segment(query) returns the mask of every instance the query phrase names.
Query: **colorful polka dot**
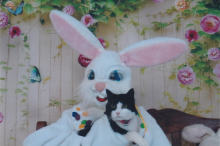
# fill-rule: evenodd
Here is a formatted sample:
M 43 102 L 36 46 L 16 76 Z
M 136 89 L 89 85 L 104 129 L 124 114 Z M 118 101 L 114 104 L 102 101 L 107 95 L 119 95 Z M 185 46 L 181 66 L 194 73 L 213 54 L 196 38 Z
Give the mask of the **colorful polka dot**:
M 84 124 L 80 124 L 79 127 L 79 129 L 82 129 L 86 126 Z
M 80 111 L 80 108 L 78 107 L 75 108 L 77 109 L 75 110 Z
M 143 130 L 145 127 L 143 123 L 142 122 L 140 126 Z
M 84 120 L 80 123 L 84 125 L 85 125 L 87 121 L 88 120 Z
M 82 115 L 84 116 L 88 116 L 88 112 L 83 112 Z

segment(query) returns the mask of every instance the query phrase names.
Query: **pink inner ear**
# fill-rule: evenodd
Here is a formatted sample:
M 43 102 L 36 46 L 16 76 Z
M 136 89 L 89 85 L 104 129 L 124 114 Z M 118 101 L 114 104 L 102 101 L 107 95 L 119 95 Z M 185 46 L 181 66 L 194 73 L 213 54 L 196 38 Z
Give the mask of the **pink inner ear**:
M 84 33 L 79 31 L 85 31 L 83 30 L 78 30 L 72 25 L 56 13 L 52 13 L 51 16 L 50 15 L 53 24 L 58 33 L 65 42 L 74 49 L 78 51 L 81 54 L 91 59 L 93 59 L 101 53 L 97 48 L 95 45 L 90 42 L 91 40 L 86 39 L 82 34 Z M 84 25 L 79 23 L 75 25 Z M 88 33 L 92 33 L 90 32 L 85 32 Z M 87 29 L 86 27 L 85 29 Z
M 123 62 L 127 64 L 127 66 L 142 66 L 140 67 L 149 66 L 153 66 L 165 63 L 174 59 L 181 55 L 187 48 L 185 43 L 176 42 L 172 41 L 168 42 L 158 43 L 140 47 L 140 48 L 130 50 L 121 55 L 120 57 L 122 61 Z

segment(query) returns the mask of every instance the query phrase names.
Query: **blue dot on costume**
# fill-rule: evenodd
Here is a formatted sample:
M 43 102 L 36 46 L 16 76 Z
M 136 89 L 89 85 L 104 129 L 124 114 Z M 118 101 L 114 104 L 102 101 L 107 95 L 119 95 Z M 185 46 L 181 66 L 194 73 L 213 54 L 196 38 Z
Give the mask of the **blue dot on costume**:
M 72 112 L 72 116 L 74 117 L 79 113 L 76 112 Z

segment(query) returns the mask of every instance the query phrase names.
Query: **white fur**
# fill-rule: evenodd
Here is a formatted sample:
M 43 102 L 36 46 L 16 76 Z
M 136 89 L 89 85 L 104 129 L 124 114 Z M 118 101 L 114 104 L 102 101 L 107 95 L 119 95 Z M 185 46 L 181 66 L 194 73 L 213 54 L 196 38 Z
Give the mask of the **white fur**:
M 119 102 L 117 105 L 116 109 L 112 111 L 111 116 L 113 121 L 115 121 L 117 125 L 123 129 L 127 130 L 128 132 L 129 133 L 125 134 L 125 138 L 129 140 L 130 142 L 134 142 L 140 146 L 148 146 L 147 142 L 145 141 L 143 137 L 140 136 L 137 132 L 138 126 L 137 117 L 133 111 L 132 113 L 129 109 L 125 108 L 122 108 L 122 106 L 123 104 Z M 129 124 L 127 125 L 121 123 L 120 120 L 130 120 Z M 117 114 L 118 113 L 120 114 Z
M 200 145 L 198 146 L 220 146 L 220 136 L 219 134 L 220 128 L 216 134 L 215 134 L 213 130 L 210 128 L 201 124 L 194 124 L 196 125 L 192 125 L 185 127 L 182 131 L 182 137 L 187 141 L 195 143 L 200 143 Z

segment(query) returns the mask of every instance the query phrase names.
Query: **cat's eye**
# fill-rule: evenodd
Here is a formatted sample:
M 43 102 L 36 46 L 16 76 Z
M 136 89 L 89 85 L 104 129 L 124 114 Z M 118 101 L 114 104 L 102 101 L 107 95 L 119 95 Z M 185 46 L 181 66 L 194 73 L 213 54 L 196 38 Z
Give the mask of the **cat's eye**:
M 112 108 L 115 108 L 115 105 L 111 105 Z
M 88 75 L 88 79 L 90 80 L 94 80 L 95 76 L 95 74 L 93 70 L 90 70 L 89 74 Z
M 127 108 L 127 105 L 123 105 L 122 108 Z
M 123 80 L 123 76 L 122 72 L 121 72 L 117 70 L 113 70 L 115 71 L 111 72 L 109 78 L 110 80 L 119 81 Z

